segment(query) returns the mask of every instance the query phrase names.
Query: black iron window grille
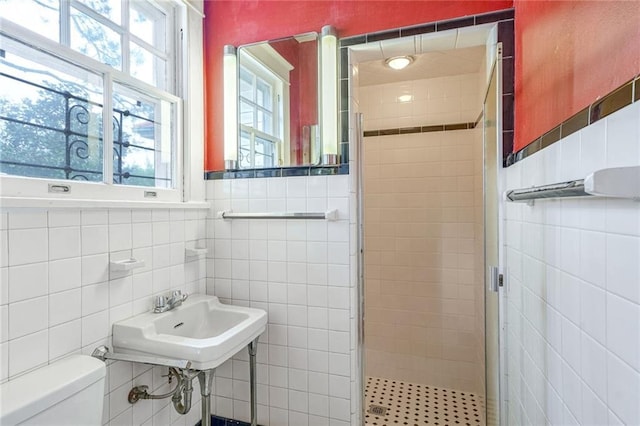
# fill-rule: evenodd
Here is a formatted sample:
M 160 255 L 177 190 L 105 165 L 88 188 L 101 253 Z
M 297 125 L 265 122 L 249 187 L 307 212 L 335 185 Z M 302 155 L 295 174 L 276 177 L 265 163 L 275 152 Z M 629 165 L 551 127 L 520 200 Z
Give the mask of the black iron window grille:
M 0 99 L 0 173 L 19 176 L 91 181 L 103 181 L 103 171 L 102 104 L 72 93 L 64 88 L 50 87 L 0 72 L 0 85 L 20 85 L 27 90 L 36 90 L 40 96 L 31 105 L 19 107 L 5 99 Z M 136 113 L 129 109 L 113 108 L 112 122 L 113 134 L 113 182 L 117 184 L 171 187 L 171 173 L 164 177 L 156 174 L 154 159 L 159 152 L 154 145 L 156 129 L 161 123 L 155 120 L 153 107 L 138 101 L 135 107 L 145 113 Z M 153 159 L 144 165 L 127 162 L 127 155 Z M 135 143 L 135 139 L 149 143 Z

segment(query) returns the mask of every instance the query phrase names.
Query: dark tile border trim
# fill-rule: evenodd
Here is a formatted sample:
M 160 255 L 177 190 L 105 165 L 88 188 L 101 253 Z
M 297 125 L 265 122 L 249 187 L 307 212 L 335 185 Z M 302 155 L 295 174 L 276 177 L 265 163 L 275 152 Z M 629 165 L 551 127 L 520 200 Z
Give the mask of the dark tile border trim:
M 423 133 L 444 131 L 461 130 L 473 129 L 478 125 L 478 121 L 471 123 L 471 122 L 436 125 L 421 126 L 401 128 L 385 129 L 364 131 L 364 137 L 386 136 L 393 135 L 398 135 L 419 133 Z
M 506 166 L 510 166 L 518 162 L 540 150 L 545 148 L 578 131 L 635 102 L 640 102 L 640 74 L 621 86 L 615 89 L 600 99 L 580 111 L 558 125 L 543 135 L 531 142 L 523 148 L 516 152 L 512 153 L 508 156 Z
M 254 178 L 286 177 L 299 176 L 319 176 L 340 175 L 349 174 L 349 164 L 341 164 L 333 166 L 310 166 L 294 167 L 272 168 L 243 170 L 210 171 L 205 173 L 205 180 L 239 179 Z
M 341 89 L 340 98 L 341 111 L 339 124 L 340 128 L 340 143 L 341 163 L 348 163 L 349 125 L 349 104 L 348 99 L 349 93 L 345 93 L 344 80 L 348 85 L 349 74 L 348 47 L 355 45 L 402 37 L 413 36 L 484 24 L 497 23 L 497 34 L 498 42 L 502 43 L 503 73 L 503 110 L 502 114 L 503 132 L 503 165 L 507 165 L 507 160 L 513 155 L 514 87 L 515 40 L 514 35 L 514 9 L 512 8 L 477 15 L 458 17 L 451 19 L 386 30 L 343 38 L 339 39 L 340 53 L 340 85 Z M 376 132 L 388 134 L 412 133 L 405 129 L 383 129 Z M 430 131 L 423 128 L 432 126 L 422 126 L 421 132 Z M 374 136 L 365 131 L 365 137 Z M 442 129 L 433 129 L 432 131 L 439 131 Z

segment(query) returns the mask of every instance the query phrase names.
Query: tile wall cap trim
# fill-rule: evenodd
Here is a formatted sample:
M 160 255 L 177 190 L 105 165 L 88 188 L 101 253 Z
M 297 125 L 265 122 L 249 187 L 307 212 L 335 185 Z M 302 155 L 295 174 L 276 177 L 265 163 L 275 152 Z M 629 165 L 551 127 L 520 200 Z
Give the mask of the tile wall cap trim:
M 21 197 L 0 197 L 0 211 L 11 209 L 79 209 L 85 210 L 94 209 L 206 209 L 210 208 L 209 202 L 203 201 L 195 201 L 182 203 L 178 202 L 159 202 L 100 200 L 66 199 L 48 199 Z
M 343 163 L 336 165 L 291 167 L 281 168 L 238 170 L 211 171 L 205 172 L 205 180 L 218 180 L 241 179 L 266 178 L 305 176 L 324 176 L 345 175 L 349 174 L 349 164 Z
M 450 30 L 459 28 L 500 22 L 514 20 L 515 8 L 507 8 L 469 16 L 465 16 L 422 23 L 414 25 L 359 34 L 351 36 L 339 38 L 339 47 L 347 47 L 360 44 L 397 38 Z
M 567 136 L 589 126 L 613 113 L 634 103 L 640 101 L 640 74 L 635 76 L 628 81 L 616 88 L 557 125 L 519 150 L 509 154 L 504 166 L 508 167 L 526 158 L 536 152 L 560 141 Z M 613 108 L 595 116 L 594 111 L 595 107 L 602 105 L 608 101 L 620 101 L 619 96 L 627 89 L 630 94 L 628 100 L 623 100 L 624 104 L 615 104 Z M 587 115 L 587 122 L 579 123 L 574 123 L 585 111 Z M 567 126 L 571 123 L 570 130 L 566 133 L 562 132 L 563 126 Z

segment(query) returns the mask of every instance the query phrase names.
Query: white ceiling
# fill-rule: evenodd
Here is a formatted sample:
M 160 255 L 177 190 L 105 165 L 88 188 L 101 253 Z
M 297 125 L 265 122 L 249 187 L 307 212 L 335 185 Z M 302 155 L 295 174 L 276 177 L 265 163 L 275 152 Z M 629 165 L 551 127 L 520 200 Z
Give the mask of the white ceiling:
M 485 58 L 485 46 L 491 31 L 496 24 L 484 25 L 426 34 L 357 45 L 351 47 L 354 63 L 358 63 L 359 85 L 364 86 L 410 80 L 423 79 L 480 72 L 484 64 Z M 409 66 L 402 70 L 392 70 L 384 65 L 385 59 L 401 55 L 411 55 L 415 57 L 415 61 Z

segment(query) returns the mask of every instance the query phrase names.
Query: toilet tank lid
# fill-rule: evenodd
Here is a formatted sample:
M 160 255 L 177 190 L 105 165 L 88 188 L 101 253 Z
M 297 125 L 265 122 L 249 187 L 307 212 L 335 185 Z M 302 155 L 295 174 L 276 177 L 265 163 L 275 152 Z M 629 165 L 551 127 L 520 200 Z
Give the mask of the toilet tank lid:
M 0 424 L 5 425 L 17 424 L 45 410 L 105 377 L 106 371 L 104 362 L 86 355 L 73 355 L 43 367 L 0 385 Z

